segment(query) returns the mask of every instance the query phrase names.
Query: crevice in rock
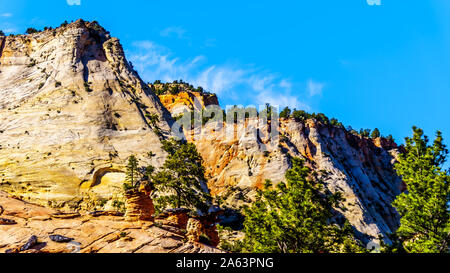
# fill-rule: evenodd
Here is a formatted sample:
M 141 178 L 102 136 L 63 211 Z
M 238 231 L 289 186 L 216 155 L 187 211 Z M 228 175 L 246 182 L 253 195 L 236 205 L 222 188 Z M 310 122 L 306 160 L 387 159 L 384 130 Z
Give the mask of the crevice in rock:
M 6 42 L 6 37 L 2 38 L 1 37 L 0 50 L 0 59 L 1 59 L 3 52 Z M 1 70 L 0 72 L 1 74 Z

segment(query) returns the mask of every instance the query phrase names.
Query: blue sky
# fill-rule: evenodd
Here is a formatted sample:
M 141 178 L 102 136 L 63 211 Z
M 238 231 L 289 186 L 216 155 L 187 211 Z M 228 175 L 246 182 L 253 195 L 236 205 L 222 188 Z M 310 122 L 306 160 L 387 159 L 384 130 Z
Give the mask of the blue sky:
M 182 79 L 217 93 L 223 107 L 229 104 L 256 105 L 266 102 L 282 106 L 288 105 L 314 112 L 321 112 L 357 129 L 378 127 L 384 135 L 392 134 L 398 141 L 411 134 L 411 125 L 422 127 L 429 136 L 442 129 L 445 138 L 450 139 L 450 76 L 450 0 L 381 0 L 381 6 L 368 5 L 367 0 L 253 1 L 117 1 L 81 0 L 81 5 L 69 5 L 66 0 L 44 1 L 0 0 L 0 29 L 8 33 L 22 33 L 29 27 L 57 26 L 65 20 L 96 20 L 122 42 L 128 56 L 145 81 Z

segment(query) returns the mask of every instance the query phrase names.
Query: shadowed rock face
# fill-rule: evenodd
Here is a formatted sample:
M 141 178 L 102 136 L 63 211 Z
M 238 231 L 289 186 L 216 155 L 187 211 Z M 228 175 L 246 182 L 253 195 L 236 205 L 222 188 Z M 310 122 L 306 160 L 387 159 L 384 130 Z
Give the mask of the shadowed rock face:
M 108 197 L 115 188 L 121 186 L 120 180 L 102 186 L 102 177 L 112 172 L 118 177 L 128 156 L 133 152 L 142 162 L 160 166 L 166 155 L 160 147 L 160 139 L 170 134 L 171 117 L 159 100 L 128 63 L 118 39 L 112 37 L 96 23 L 80 20 L 67 26 L 34 34 L 0 38 L 0 188 L 37 203 L 56 206 L 76 206 L 81 199 L 84 190 L 93 187 L 99 196 Z M 148 121 L 148 116 L 158 116 L 158 122 L 154 125 Z M 146 155 L 150 150 L 156 155 L 150 159 Z

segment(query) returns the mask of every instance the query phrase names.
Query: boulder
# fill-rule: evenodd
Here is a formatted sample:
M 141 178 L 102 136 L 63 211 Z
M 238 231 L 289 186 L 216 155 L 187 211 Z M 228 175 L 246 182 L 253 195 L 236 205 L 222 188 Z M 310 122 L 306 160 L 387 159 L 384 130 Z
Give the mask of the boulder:
M 75 240 L 72 238 L 67 237 L 60 235 L 50 235 L 49 237 L 52 241 L 60 243 L 64 243 L 69 242 Z
M 25 251 L 30 249 L 38 243 L 38 238 L 36 237 L 38 236 L 32 235 L 24 245 L 20 247 L 20 251 Z

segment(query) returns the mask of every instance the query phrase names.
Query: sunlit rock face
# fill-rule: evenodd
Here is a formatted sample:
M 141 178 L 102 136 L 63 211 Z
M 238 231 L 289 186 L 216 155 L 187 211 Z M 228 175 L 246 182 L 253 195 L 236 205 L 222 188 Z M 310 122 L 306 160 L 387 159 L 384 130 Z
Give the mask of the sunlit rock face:
M 303 158 L 307 166 L 317 173 L 327 189 L 333 192 L 342 192 L 345 198 L 344 209 L 338 209 L 336 213 L 336 221 L 341 223 L 346 219 L 353 225 L 359 238 L 366 243 L 383 235 L 391 233 L 396 229 L 399 223 L 398 215 L 391 203 L 401 190 L 403 184 L 393 169 L 393 165 L 399 153 L 399 149 L 395 143 L 385 138 L 372 139 L 354 135 L 341 128 L 324 124 L 313 119 L 302 122 L 291 119 L 280 119 L 275 128 L 269 124 L 250 118 L 234 124 L 223 122 L 209 122 L 200 129 L 185 132 L 188 140 L 195 143 L 204 160 L 209 189 L 213 195 L 224 197 L 227 204 L 237 208 L 253 199 L 257 188 L 262 188 L 267 178 L 275 184 L 284 180 L 285 173 L 291 166 L 291 157 Z M 275 138 L 268 137 L 276 128 L 278 132 Z
M 198 110 L 210 105 L 218 105 L 216 95 L 189 90 L 156 95 L 151 87 L 143 82 L 126 59 L 120 43 L 96 23 L 79 21 L 66 26 L 29 35 L 0 37 L 0 189 L 28 201 L 51 206 L 73 208 L 91 208 L 87 203 L 91 197 L 109 200 L 118 194 L 125 178 L 124 165 L 129 155 L 135 154 L 141 165 L 151 164 L 159 168 L 167 155 L 161 148 L 161 140 L 174 134 L 171 130 L 173 122 L 169 109 L 175 117 L 184 109 Z M 223 197 L 228 204 L 236 208 L 251 201 L 255 194 L 255 189 L 263 187 L 266 178 L 276 183 L 284 180 L 284 174 L 291 166 L 291 157 L 301 157 L 312 170 L 316 172 L 328 190 L 342 192 L 345 198 L 344 207 L 336 212 L 336 222 L 348 219 L 364 242 L 393 231 L 398 224 L 398 215 L 390 204 L 403 186 L 392 168 L 399 151 L 395 143 L 379 138 L 374 140 L 353 135 L 341 128 L 323 124 L 311 119 L 301 123 L 292 119 L 281 119 L 276 127 L 278 135 L 275 141 L 268 136 L 274 133 L 273 124 L 249 118 L 236 125 L 225 122 L 209 122 L 198 132 L 185 132 L 188 140 L 195 143 L 204 160 L 209 189 L 213 195 Z M 150 150 L 155 156 L 148 157 Z
M 55 206 L 76 206 L 86 191 L 93 190 L 108 198 L 112 193 L 111 189 L 120 188 L 123 181 L 124 162 L 132 152 L 145 164 L 161 165 L 166 156 L 160 147 L 160 140 L 170 134 L 170 115 L 153 92 L 142 81 L 127 61 L 118 39 L 110 37 L 109 33 L 96 23 L 79 20 L 66 26 L 33 34 L 0 38 L 0 189 L 37 203 Z M 157 122 L 150 122 L 148 117 L 157 115 Z M 150 150 L 156 155 L 150 158 L 146 156 Z

